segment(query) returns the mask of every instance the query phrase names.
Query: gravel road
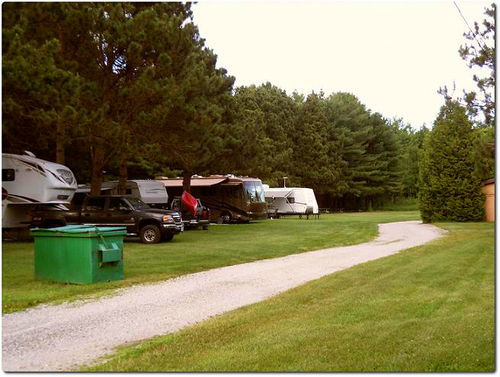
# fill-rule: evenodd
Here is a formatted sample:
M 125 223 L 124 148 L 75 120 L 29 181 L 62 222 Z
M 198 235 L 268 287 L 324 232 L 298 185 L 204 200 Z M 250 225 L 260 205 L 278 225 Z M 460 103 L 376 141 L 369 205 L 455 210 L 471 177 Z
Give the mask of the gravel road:
M 387 256 L 408 248 L 424 244 L 444 234 L 443 230 L 434 226 L 412 221 L 379 225 L 379 237 L 374 241 L 352 246 L 331 248 L 215 269 L 188 275 L 158 283 L 138 286 L 120 290 L 117 295 L 94 300 L 63 304 L 55 306 L 46 305 L 20 312 L 3 315 L 3 371 L 68 371 L 83 363 L 90 363 L 98 357 L 111 353 L 116 346 L 135 341 L 144 340 L 157 335 L 170 333 L 218 314 L 260 301 L 307 282 L 367 261 Z

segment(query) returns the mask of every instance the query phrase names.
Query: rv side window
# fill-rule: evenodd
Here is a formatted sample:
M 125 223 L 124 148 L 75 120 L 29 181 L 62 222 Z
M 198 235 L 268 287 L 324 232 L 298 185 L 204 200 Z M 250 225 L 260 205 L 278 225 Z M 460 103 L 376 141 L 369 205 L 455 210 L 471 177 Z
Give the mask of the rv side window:
M 2 181 L 14 181 L 15 179 L 15 170 L 13 169 L 2 169 Z
M 87 202 L 86 208 L 87 210 L 96 211 L 103 210 L 104 208 L 105 202 L 105 198 L 99 197 L 90 197 Z

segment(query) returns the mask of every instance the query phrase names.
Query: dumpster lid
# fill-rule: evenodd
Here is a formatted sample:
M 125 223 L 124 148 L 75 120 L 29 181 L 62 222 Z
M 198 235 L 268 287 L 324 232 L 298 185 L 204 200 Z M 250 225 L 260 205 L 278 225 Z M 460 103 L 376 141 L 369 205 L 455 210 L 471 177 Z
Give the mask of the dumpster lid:
M 89 225 L 69 225 L 65 226 L 51 228 L 35 228 L 30 231 L 33 233 L 54 232 L 75 234 L 82 233 L 90 233 L 101 234 L 103 233 L 121 231 L 126 232 L 126 227 L 122 226 L 108 227 L 101 227 Z

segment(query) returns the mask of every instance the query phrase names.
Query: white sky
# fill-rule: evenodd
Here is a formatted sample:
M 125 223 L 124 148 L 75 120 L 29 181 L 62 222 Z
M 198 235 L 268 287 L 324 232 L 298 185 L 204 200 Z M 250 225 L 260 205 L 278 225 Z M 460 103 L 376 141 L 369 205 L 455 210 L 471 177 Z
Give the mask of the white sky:
M 388 118 L 401 117 L 415 128 L 419 128 L 424 124 L 431 126 L 444 100 L 436 91 L 446 84 L 450 89 L 455 81 L 457 95 L 462 95 L 462 88 L 473 89 L 472 72 L 458 54 L 459 45 L 466 43 L 463 33 L 469 30 L 452 2 L 347 2 L 333 1 L 311 2 L 215 2 L 203 1 L 193 6 L 194 20 L 207 44 L 218 56 L 218 66 L 226 68 L 230 74 L 236 77 L 236 86 L 259 85 L 268 81 L 290 94 L 295 90 L 305 95 L 322 90 L 328 95 L 333 92 L 344 91 L 352 93 L 370 109 Z M 484 19 L 483 11 L 491 2 L 474 2 L 456 1 L 470 26 Z

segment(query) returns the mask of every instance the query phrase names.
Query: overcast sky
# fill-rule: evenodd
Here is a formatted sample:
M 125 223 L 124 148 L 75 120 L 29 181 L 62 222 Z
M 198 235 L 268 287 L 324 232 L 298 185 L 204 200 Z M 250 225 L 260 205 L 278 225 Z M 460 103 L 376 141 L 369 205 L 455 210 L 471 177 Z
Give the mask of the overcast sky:
M 418 129 L 424 124 L 431 126 L 444 100 L 436 91 L 443 85 L 451 87 L 456 83 L 456 94 L 462 94 L 462 88 L 474 88 L 471 71 L 458 54 L 458 47 L 466 42 L 463 33 L 469 30 L 452 2 L 342 2 L 338 1 L 308 2 L 213 2 L 203 1 L 193 6 L 194 20 L 207 44 L 218 56 L 218 66 L 226 68 L 230 74 L 236 77 L 236 86 L 264 83 L 268 81 L 291 94 L 295 90 L 303 94 L 323 90 L 327 96 L 332 92 L 345 91 L 355 94 L 366 107 L 388 118 L 400 117 Z M 484 8 L 491 2 L 456 2 L 472 28 L 474 21 L 482 21 Z

